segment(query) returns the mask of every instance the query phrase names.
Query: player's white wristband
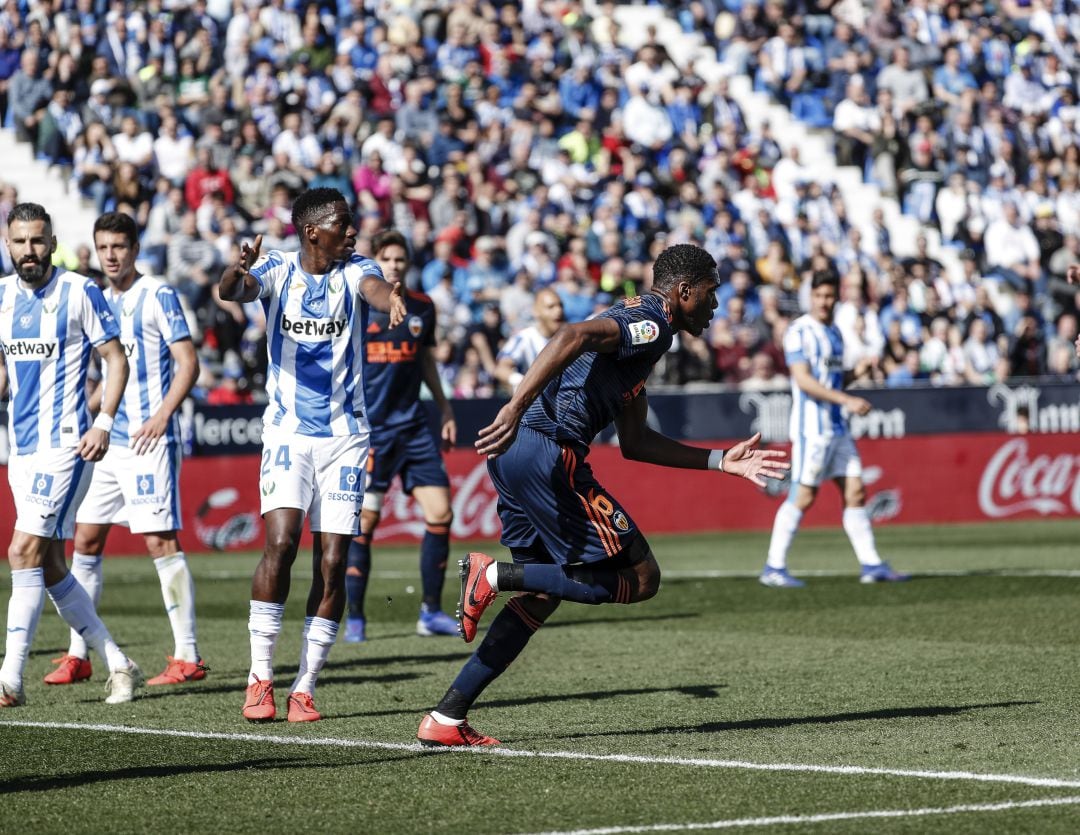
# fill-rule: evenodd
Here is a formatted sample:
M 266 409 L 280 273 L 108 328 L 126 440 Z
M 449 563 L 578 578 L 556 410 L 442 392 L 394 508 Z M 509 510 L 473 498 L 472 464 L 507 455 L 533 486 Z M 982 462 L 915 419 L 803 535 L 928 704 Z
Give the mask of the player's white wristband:
M 100 411 L 95 418 L 92 427 L 101 430 L 107 434 L 111 434 L 114 422 L 114 417 Z
M 517 372 L 513 372 L 509 377 L 508 381 L 510 386 L 512 390 L 515 390 L 522 381 L 524 377 L 523 373 Z
M 724 450 L 720 449 L 715 449 L 710 451 L 708 462 L 708 469 L 715 469 L 723 472 L 723 468 Z

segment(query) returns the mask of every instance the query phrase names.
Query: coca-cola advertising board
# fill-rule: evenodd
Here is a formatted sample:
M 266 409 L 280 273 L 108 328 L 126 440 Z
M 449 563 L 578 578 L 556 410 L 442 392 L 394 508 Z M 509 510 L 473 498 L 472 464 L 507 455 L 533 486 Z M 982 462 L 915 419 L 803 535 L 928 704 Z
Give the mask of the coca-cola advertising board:
M 870 511 L 877 523 L 946 523 L 1080 515 L 1080 459 L 1075 436 L 1063 434 L 1018 435 L 971 433 L 860 441 Z M 646 534 L 770 529 L 778 503 L 787 492 L 787 484 L 775 483 L 763 491 L 740 479 L 708 472 L 667 469 L 624 460 L 616 446 L 596 445 L 588 456 L 598 480 L 614 494 Z M 182 472 L 183 546 L 190 551 L 227 550 L 258 550 L 262 545 L 257 456 L 223 456 L 185 460 Z M 496 497 L 483 459 L 466 450 L 453 450 L 446 459 L 453 486 L 453 537 L 458 540 L 496 540 L 500 532 Z M 387 495 L 377 539 L 390 542 L 418 542 L 425 528 L 419 510 L 395 481 Z M 805 525 L 821 527 L 839 525 L 839 492 L 826 484 L 820 502 L 807 514 Z M 118 527 L 109 542 L 108 554 L 142 554 L 141 539 Z M 6 477 L 0 480 L 0 516 L 7 531 L 14 526 L 14 510 Z

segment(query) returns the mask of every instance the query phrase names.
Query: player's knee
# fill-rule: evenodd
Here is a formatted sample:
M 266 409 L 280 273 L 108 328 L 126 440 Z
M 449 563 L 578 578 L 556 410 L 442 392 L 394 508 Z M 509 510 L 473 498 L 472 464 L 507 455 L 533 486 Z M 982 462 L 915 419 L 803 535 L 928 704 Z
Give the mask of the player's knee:
M 425 523 L 428 527 L 432 527 L 449 529 L 453 521 L 454 517 L 452 510 L 448 507 L 444 511 L 426 514 Z
M 73 547 L 75 552 L 79 554 L 92 555 L 99 555 L 102 551 L 104 546 L 104 542 L 100 537 L 86 532 L 77 527 L 73 540 Z
M 146 534 L 144 538 L 148 553 L 151 557 L 155 559 L 175 554 L 179 552 L 180 548 L 175 534 L 164 533 Z M 84 551 L 80 553 L 93 553 Z
M 641 602 L 652 598 L 658 593 L 662 576 L 659 567 L 654 558 L 645 563 L 639 564 L 637 574 L 638 583 L 636 592 L 632 597 L 632 602 Z
M 267 530 L 265 545 L 265 556 L 275 560 L 290 560 L 294 558 L 299 546 L 299 533 L 287 530 Z

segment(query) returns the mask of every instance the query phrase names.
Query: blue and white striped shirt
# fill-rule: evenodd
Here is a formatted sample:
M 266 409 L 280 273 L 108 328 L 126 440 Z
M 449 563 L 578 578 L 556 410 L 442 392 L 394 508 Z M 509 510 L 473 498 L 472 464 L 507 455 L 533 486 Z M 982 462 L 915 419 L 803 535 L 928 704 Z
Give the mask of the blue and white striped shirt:
M 266 387 L 270 399 L 263 424 L 307 436 L 341 436 L 369 431 L 365 405 L 363 379 L 363 348 L 369 308 L 359 286 L 369 275 L 382 279 L 382 272 L 375 261 L 356 255 L 335 265 L 332 271 L 324 275 L 310 275 L 300 266 L 300 254 L 270 251 L 253 266 L 250 273 L 257 279 L 266 315 L 269 361 Z
M 808 364 L 811 375 L 823 385 L 834 390 L 842 390 L 844 383 L 843 354 L 843 338 L 835 324 L 825 325 L 807 314 L 793 321 L 784 337 L 784 350 L 788 367 L 800 362 Z M 844 435 L 848 433 L 848 426 L 840 405 L 813 399 L 800 389 L 792 375 L 792 403 L 790 430 L 792 440 Z
M 25 287 L 15 274 L 0 278 L 0 342 L 11 390 L 9 435 L 16 454 L 25 455 L 44 449 L 75 447 L 90 425 L 86 391 L 87 369 L 92 348 L 120 336 L 116 318 L 97 285 L 85 276 L 55 268 L 49 283 L 36 290 Z
M 169 345 L 190 337 L 190 332 L 175 290 L 158 278 L 142 276 L 124 293 L 116 293 L 110 288 L 105 291 L 105 297 L 119 323 L 121 341 L 130 366 L 128 381 L 116 416 L 111 436 L 111 442 L 128 445 L 131 436 L 160 409 L 173 378 L 173 366 Z M 176 441 L 180 439 L 178 416 L 174 414 L 166 430 L 165 441 Z M 103 370 L 103 386 L 107 375 L 107 365 Z

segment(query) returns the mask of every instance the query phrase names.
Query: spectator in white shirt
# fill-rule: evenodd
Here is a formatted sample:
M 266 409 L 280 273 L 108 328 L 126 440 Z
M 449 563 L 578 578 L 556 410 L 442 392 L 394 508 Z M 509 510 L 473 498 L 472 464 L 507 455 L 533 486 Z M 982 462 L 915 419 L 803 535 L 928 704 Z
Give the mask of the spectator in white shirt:
M 1005 204 L 1002 217 L 989 225 L 985 235 L 985 246 L 987 262 L 990 269 L 998 273 L 1017 289 L 1024 289 L 1024 284 L 1018 284 L 1010 273 L 1029 282 L 1035 282 L 1040 278 L 1039 246 L 1032 230 L 1021 222 L 1017 206 L 1010 202 Z

